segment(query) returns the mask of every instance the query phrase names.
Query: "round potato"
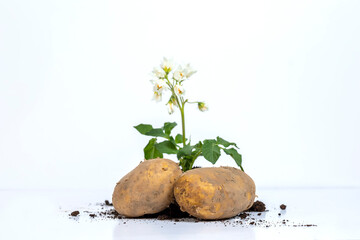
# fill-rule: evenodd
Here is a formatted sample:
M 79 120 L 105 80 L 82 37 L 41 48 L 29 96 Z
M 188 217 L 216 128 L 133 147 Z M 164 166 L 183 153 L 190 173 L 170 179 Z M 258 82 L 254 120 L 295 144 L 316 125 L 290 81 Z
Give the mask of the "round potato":
M 182 173 L 182 172 L 177 163 L 168 159 L 158 159 L 145 160 L 141 163 L 133 170 L 126 175 L 116 184 L 112 198 L 113 205 L 116 211 L 120 214 L 129 217 L 138 217 L 147 214 L 157 213 L 167 208 L 174 200 L 173 188 L 176 180 Z
M 255 183 L 249 176 L 242 171 L 238 169 L 230 167 L 222 167 L 218 168 L 199 168 L 187 171 L 175 182 L 174 191 L 175 198 L 182 211 L 186 211 L 191 215 L 200 219 L 209 219 L 207 220 L 230 218 L 251 207 L 254 201 L 255 195 Z

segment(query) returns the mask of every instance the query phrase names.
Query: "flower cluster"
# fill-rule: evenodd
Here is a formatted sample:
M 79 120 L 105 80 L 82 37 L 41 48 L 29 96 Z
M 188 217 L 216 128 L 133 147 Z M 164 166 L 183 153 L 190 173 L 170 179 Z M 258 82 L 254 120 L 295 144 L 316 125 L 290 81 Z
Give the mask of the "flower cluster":
M 184 81 L 188 80 L 196 71 L 188 64 L 184 67 L 180 65 L 176 65 L 170 60 L 164 57 L 162 62 L 159 67 L 155 67 L 152 72 L 155 79 L 151 80 L 153 87 L 153 99 L 158 102 L 162 100 L 163 95 L 164 91 L 170 91 L 170 97 L 166 105 L 167 105 L 169 114 L 174 113 L 176 107 L 183 109 L 185 104 L 189 100 L 184 98 L 185 90 L 183 85 Z M 188 102 L 191 103 L 197 103 L 200 111 L 204 111 L 208 110 L 207 105 L 203 102 Z

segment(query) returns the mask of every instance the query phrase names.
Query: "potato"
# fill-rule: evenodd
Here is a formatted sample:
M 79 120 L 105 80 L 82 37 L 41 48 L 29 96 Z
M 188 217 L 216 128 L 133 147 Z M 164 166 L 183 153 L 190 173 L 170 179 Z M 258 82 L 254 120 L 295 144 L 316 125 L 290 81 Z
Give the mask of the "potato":
M 137 217 L 146 214 L 150 214 L 157 213 L 167 208 L 174 200 L 173 189 L 175 181 L 182 173 L 182 172 L 177 163 L 168 159 L 162 159 L 158 158 L 156 159 L 146 160 L 138 165 L 138 166 L 126 175 L 116 184 L 112 198 L 113 205 L 116 211 L 120 214 L 129 217 Z
M 230 218 L 251 207 L 254 201 L 255 195 L 255 182 L 245 173 L 238 169 L 230 167 L 222 167 L 218 168 L 199 168 L 187 171 L 175 182 L 174 191 L 175 198 L 182 211 L 186 211 L 191 215 L 200 219 L 205 219 L 209 220 L 218 219 Z

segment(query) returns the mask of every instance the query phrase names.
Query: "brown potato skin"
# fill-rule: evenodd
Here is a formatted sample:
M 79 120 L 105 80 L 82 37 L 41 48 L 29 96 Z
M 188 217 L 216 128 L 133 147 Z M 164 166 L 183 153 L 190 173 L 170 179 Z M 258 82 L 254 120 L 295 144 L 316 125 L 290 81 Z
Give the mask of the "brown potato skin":
M 138 217 L 147 214 L 157 213 L 167 208 L 174 200 L 173 190 L 174 184 L 177 179 L 182 173 L 182 172 L 178 164 L 171 160 L 158 158 L 156 159 L 146 160 L 141 163 L 134 169 L 126 175 L 116 184 L 112 198 L 113 205 L 116 211 L 120 214 L 129 217 Z
M 255 183 L 248 175 L 239 169 L 228 167 L 221 167 L 217 168 L 199 168 L 187 171 L 175 182 L 174 191 L 175 198 L 182 211 L 186 211 L 191 215 L 200 219 L 209 220 L 230 218 L 251 207 L 255 198 Z

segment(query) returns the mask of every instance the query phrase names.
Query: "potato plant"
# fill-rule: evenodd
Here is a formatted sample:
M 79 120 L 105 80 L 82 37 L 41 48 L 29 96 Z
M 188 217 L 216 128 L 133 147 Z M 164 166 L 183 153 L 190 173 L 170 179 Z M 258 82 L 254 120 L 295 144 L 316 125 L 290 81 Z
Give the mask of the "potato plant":
M 180 65 L 176 66 L 169 60 L 165 58 L 159 68 L 154 68 L 153 73 L 155 80 L 151 81 L 153 85 L 153 96 L 155 101 L 161 101 L 164 95 L 168 92 L 168 98 L 167 105 L 169 114 L 174 113 L 176 108 L 180 110 L 182 128 L 182 132 L 173 136 L 172 131 L 177 125 L 177 122 L 165 122 L 162 127 L 155 128 L 149 124 L 140 124 L 135 127 L 137 131 L 144 135 L 152 137 L 144 149 L 144 159 L 163 158 L 163 154 L 176 154 L 179 161 L 179 164 L 184 172 L 191 169 L 196 159 L 201 156 L 213 164 L 215 164 L 221 155 L 221 150 L 226 154 L 231 156 L 239 167 L 243 170 L 242 163 L 242 156 L 237 152 L 238 147 L 235 143 L 227 141 L 220 137 L 213 139 L 208 139 L 192 144 L 190 140 L 186 138 L 185 125 L 185 106 L 188 104 L 196 104 L 200 111 L 207 111 L 208 107 L 203 101 L 190 101 L 185 94 L 184 84 L 196 72 L 189 64 L 184 67 Z

